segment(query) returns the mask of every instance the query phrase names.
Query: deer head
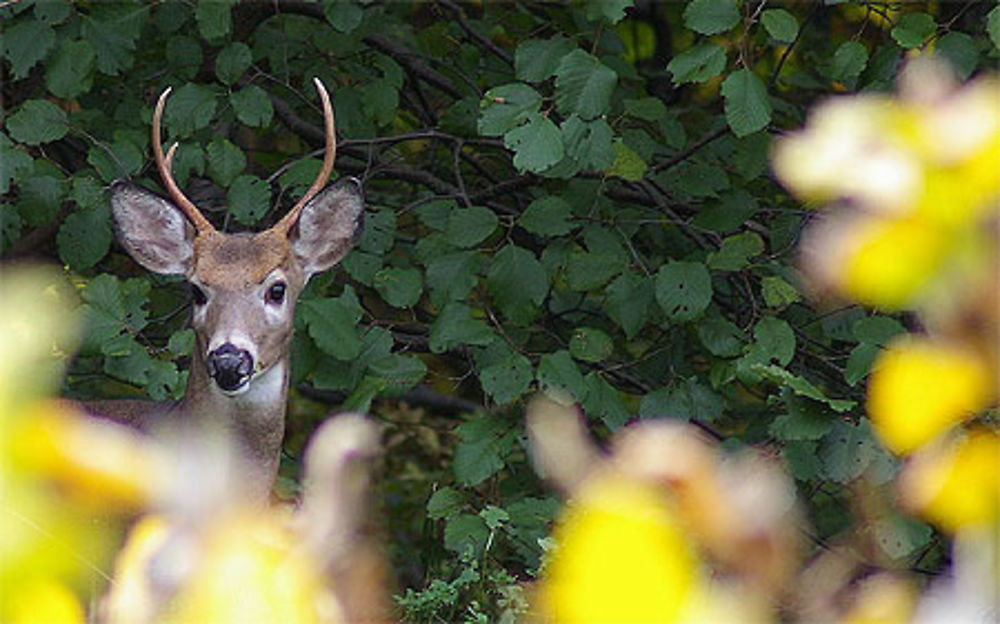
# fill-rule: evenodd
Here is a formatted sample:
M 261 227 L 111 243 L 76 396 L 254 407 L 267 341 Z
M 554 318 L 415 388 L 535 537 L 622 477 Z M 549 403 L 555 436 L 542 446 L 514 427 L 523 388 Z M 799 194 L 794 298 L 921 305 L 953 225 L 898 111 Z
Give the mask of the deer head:
M 328 94 L 319 79 L 314 79 L 324 110 L 326 145 L 323 166 L 314 183 L 292 209 L 272 227 L 259 233 L 227 233 L 218 231 L 174 182 L 171 169 L 176 143 L 163 155 L 160 126 L 169 88 L 161 94 L 152 119 L 152 146 L 158 170 L 172 202 L 126 181 L 114 182 L 111 191 L 111 206 L 118 239 L 135 260 L 154 273 L 184 275 L 191 285 L 193 296 L 192 325 L 196 335 L 197 351 L 191 373 L 201 369 L 224 395 L 234 396 L 245 392 L 255 379 L 287 357 L 293 328 L 294 303 L 310 277 L 335 265 L 347 254 L 360 228 L 363 215 L 363 200 L 360 182 L 351 176 L 326 185 L 334 164 L 336 141 L 333 114 Z

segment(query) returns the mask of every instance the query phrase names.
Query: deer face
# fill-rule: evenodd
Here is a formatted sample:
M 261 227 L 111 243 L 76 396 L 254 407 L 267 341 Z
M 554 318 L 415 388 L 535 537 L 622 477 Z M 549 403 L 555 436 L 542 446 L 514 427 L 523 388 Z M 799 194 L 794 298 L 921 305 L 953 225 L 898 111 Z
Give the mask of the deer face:
M 344 178 L 324 189 L 305 205 L 290 232 L 277 227 L 258 233 L 196 232 L 179 209 L 166 200 L 130 183 L 118 182 L 112 186 L 111 203 L 118 239 L 135 260 L 154 273 L 184 275 L 192 286 L 192 325 L 197 338 L 197 349 L 208 374 L 225 394 L 237 394 L 246 390 L 252 378 L 264 372 L 287 353 L 292 333 L 295 301 L 311 275 L 336 265 L 348 252 L 362 221 L 363 203 L 360 183 L 354 178 Z
M 314 184 L 284 218 L 268 230 L 258 233 L 224 233 L 216 230 L 174 183 L 169 167 L 175 146 L 164 156 L 160 142 L 160 121 L 169 89 L 160 97 L 153 119 L 153 148 L 160 174 L 173 203 L 128 182 L 115 182 L 111 190 L 111 205 L 118 239 L 135 260 L 154 273 L 184 275 L 192 285 L 193 305 L 192 324 L 197 340 L 198 355 L 204 370 L 222 392 L 230 396 L 247 391 L 250 381 L 287 356 L 292 332 L 295 301 L 311 275 L 334 266 L 347 254 L 359 230 L 364 209 L 360 181 L 347 177 L 323 188 L 333 166 L 335 143 L 332 109 L 325 90 L 317 79 L 316 84 L 323 103 L 327 142 L 323 168 Z

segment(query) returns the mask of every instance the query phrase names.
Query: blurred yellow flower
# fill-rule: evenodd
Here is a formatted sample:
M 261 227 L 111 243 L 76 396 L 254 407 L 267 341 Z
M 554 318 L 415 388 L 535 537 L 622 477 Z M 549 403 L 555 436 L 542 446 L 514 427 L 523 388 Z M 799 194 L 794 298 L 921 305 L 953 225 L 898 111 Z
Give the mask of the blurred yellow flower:
M 901 476 L 900 489 L 903 500 L 909 507 L 946 531 L 953 533 L 963 529 L 995 525 L 1000 514 L 1000 439 L 995 432 L 977 428 L 968 433 L 922 449 L 914 454 Z
M 938 436 L 950 427 L 974 415 L 987 407 L 994 396 L 994 379 L 991 369 L 976 352 L 956 345 L 931 339 L 906 336 L 889 344 L 874 363 L 868 389 L 868 411 L 876 433 L 884 445 L 895 454 L 906 455 Z
M 577 496 L 567 507 L 554 533 L 558 545 L 548 564 L 539 592 L 539 606 L 545 622 L 601 623 L 612 622 L 671 622 L 684 618 L 697 591 L 698 562 L 678 524 L 663 492 L 656 488 L 611 472 L 603 474 L 583 484 Z

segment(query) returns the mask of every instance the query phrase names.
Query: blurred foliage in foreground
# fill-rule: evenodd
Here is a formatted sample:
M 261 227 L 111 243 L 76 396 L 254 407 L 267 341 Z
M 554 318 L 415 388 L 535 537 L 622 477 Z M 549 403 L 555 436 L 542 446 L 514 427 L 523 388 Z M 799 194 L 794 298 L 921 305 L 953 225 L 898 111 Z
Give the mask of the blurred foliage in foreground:
M 996 396 L 995 302 L 995 116 L 967 124 L 996 98 L 990 78 L 960 89 L 945 79 L 922 79 L 888 98 L 905 57 L 916 52 L 944 59 L 960 84 L 995 65 L 1000 44 L 1000 10 L 991 3 L 881 2 L 576 2 L 565 4 L 304 2 L 24 2 L 2 5 L 3 118 L 0 133 L 0 243 L 4 259 L 38 256 L 65 266 L 82 301 L 83 337 L 61 391 L 68 396 L 178 396 L 193 340 L 184 326 L 188 294 L 180 281 L 145 274 L 113 245 L 104 187 L 118 176 L 159 187 L 147 153 L 152 100 L 165 85 L 175 87 L 165 121 L 168 136 L 182 143 L 175 162 L 177 179 L 221 228 L 266 225 L 314 177 L 322 134 L 308 82 L 316 75 L 331 87 L 342 139 L 337 171 L 363 177 L 370 206 L 367 231 L 338 274 L 314 280 L 299 309 L 283 495 L 294 496 L 302 446 L 331 402 L 377 413 L 385 430 L 384 527 L 400 579 L 399 602 L 410 621 L 509 620 L 525 606 L 525 580 L 536 579 L 558 503 L 531 471 L 522 419 L 526 398 L 539 389 L 567 394 L 582 406 L 591 435 L 605 441 L 632 420 L 685 419 L 733 452 L 752 446 L 785 464 L 808 522 L 807 563 L 816 576 L 878 595 L 895 582 L 875 573 L 937 575 L 963 552 L 968 522 L 994 527 L 989 465 L 995 452 L 989 409 Z M 821 222 L 768 175 L 772 138 L 804 123 L 812 104 L 834 93 L 851 97 L 817 108 L 804 132 L 776 151 L 777 176 L 808 203 L 844 203 Z M 794 260 L 801 234 L 813 279 L 830 297 L 813 306 Z M 973 484 L 990 497 L 949 496 L 948 484 Z

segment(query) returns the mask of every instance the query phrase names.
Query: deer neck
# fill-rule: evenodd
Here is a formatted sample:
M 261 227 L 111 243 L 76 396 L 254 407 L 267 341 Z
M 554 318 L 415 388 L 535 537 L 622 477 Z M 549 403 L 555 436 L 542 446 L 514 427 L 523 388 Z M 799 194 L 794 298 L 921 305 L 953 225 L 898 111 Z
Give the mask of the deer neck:
M 276 477 L 282 445 L 290 369 L 289 358 L 286 354 L 265 371 L 256 375 L 244 392 L 234 395 L 223 393 L 209 375 L 201 358 L 193 357 L 186 392 L 178 407 L 185 418 L 196 419 L 211 425 L 224 427 L 233 437 L 248 463 L 248 482 L 254 494 L 265 500 Z

